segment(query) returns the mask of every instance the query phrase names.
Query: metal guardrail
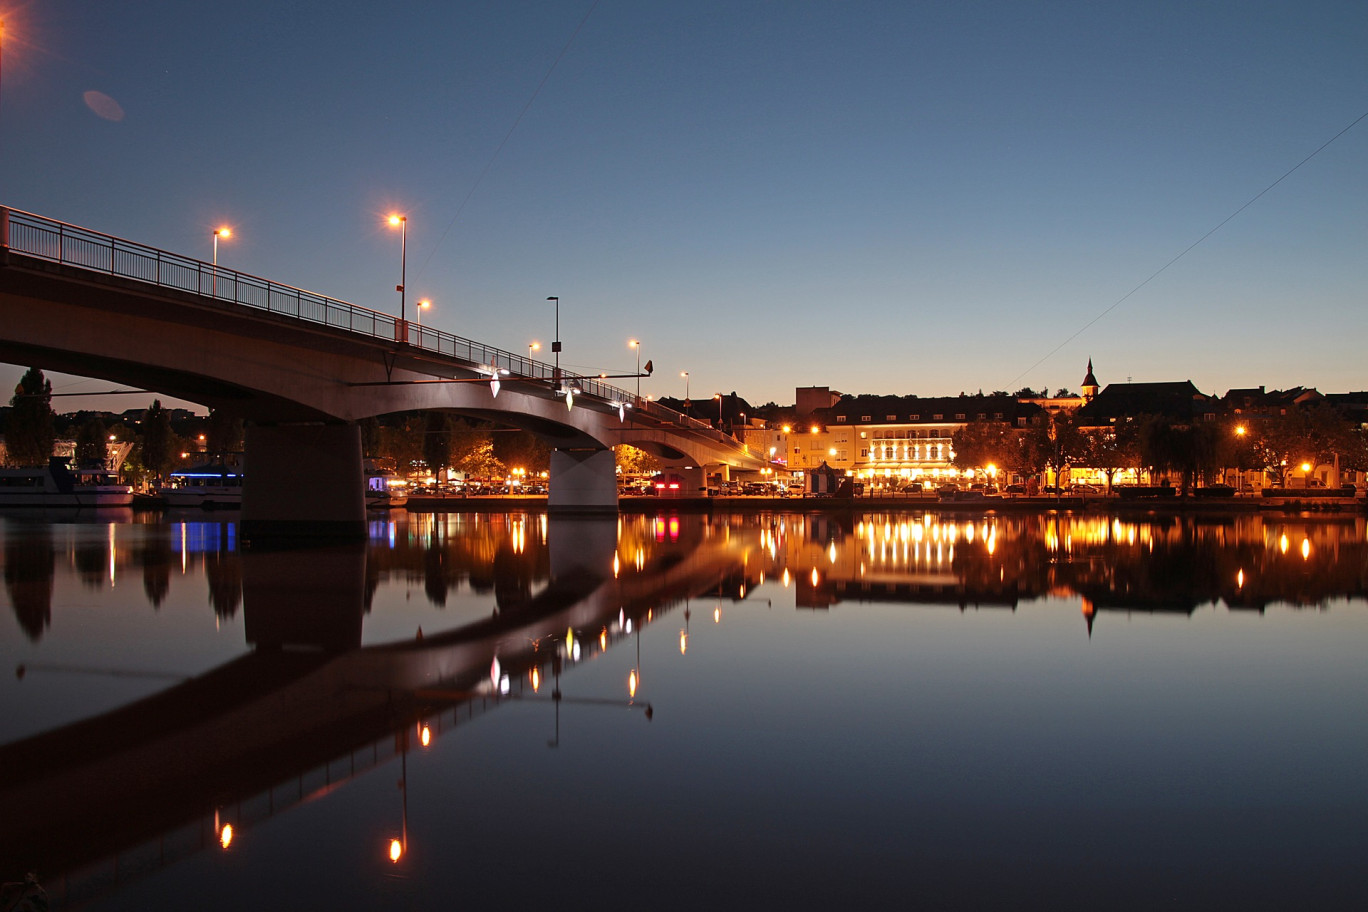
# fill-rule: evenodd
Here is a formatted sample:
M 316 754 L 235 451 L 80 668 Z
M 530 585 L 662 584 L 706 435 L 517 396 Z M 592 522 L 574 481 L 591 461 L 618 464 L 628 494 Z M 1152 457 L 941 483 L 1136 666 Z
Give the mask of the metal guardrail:
M 511 377 L 554 383 L 558 376 L 553 365 L 340 300 L 20 210 L 0 207 L 0 247 L 50 262 L 209 298 L 215 301 L 336 328 L 446 356 L 489 368 L 507 370 Z M 559 380 L 575 385 L 577 392 L 612 403 L 634 403 L 642 412 L 724 443 L 745 447 L 710 425 L 648 400 L 637 403 L 635 395 L 594 378 L 561 370 Z

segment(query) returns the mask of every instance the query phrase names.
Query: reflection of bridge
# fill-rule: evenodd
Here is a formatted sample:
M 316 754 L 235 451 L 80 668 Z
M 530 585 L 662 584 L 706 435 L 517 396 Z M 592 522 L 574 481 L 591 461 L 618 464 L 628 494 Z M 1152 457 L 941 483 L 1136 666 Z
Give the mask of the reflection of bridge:
M 244 502 L 244 526 L 273 531 L 305 519 L 315 534 L 328 522 L 340 533 L 359 538 L 364 514 L 361 489 L 359 418 L 418 409 L 446 409 L 528 430 L 552 446 L 550 509 L 615 509 L 616 485 L 611 446 L 627 442 L 662 456 L 669 462 L 759 468 L 767 463 L 737 441 L 707 425 L 589 377 L 567 374 L 548 364 L 334 299 L 33 215 L 0 208 L 0 360 L 135 385 L 226 410 L 248 420 L 247 449 L 252 471 Z
M 394 746 L 418 720 L 472 717 L 533 686 L 532 673 L 545 680 L 612 647 L 613 642 L 678 602 L 714 589 L 744 564 L 752 543 L 746 535 L 703 537 L 658 546 L 641 568 L 613 576 L 616 519 L 554 518 L 550 532 L 552 581 L 546 589 L 518 604 L 507 604 L 487 620 L 443 634 L 382 646 L 336 651 L 285 649 L 311 639 L 317 645 L 336 644 L 360 609 L 365 577 L 364 549 L 346 547 L 288 553 L 296 579 L 332 581 L 328 587 L 273 587 L 281 566 L 270 553 L 244 553 L 244 610 L 248 635 L 259 647 L 251 654 L 130 706 L 0 748 L 0 802 L 9 823 L 0 832 L 0 875 L 9 880 L 33 870 L 46 882 L 118 864 L 122 854 L 170 832 L 204 835 L 202 821 L 217 809 L 234 809 L 255 796 L 268 795 L 273 810 L 324 790 L 396 752 Z M 302 628 L 299 617 L 312 617 L 324 630 Z M 567 630 L 580 642 L 582 652 L 567 648 Z

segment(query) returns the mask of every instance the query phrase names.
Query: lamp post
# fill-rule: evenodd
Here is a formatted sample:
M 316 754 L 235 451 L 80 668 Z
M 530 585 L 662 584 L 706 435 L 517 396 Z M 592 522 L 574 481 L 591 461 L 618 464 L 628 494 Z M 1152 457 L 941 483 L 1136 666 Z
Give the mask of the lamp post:
M 429 308 L 432 306 L 432 302 L 428 299 L 424 298 L 417 302 L 416 307 L 417 324 L 421 327 L 421 318 L 423 309 Z
M 639 340 L 633 339 L 627 344 L 636 350 L 637 365 L 636 398 L 639 404 L 640 398 L 640 386 L 641 364 L 640 356 L 641 352 L 641 344 Z
M 220 237 L 227 238 L 231 237 L 232 232 L 230 228 L 226 226 L 222 226 L 213 231 L 213 267 L 212 294 L 216 296 L 217 263 L 218 245 Z
M 689 409 L 691 404 L 689 394 L 689 371 L 682 371 L 680 375 L 686 382 L 686 395 L 683 404 L 686 411 Z
M 401 296 L 401 323 L 406 320 L 405 292 L 406 276 L 406 229 L 407 221 L 405 215 L 393 214 L 388 217 L 388 222 L 391 227 L 399 227 L 401 231 L 401 282 L 395 287 Z
M 713 397 L 718 403 L 718 427 L 719 431 L 722 430 L 723 422 L 723 397 L 721 393 L 717 393 Z
M 554 369 L 555 376 L 558 380 L 560 375 L 559 362 L 559 354 L 562 348 L 559 336 L 559 296 L 548 296 L 546 300 L 554 302 L 555 311 L 555 333 L 552 345 L 552 350 L 555 356 Z

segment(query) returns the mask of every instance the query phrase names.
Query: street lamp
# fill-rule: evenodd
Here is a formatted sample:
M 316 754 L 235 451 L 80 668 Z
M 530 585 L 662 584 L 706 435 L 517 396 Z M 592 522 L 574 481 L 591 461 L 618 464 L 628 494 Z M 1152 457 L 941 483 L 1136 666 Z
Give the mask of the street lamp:
M 723 397 L 721 393 L 714 394 L 713 398 L 718 401 L 718 429 L 721 430 L 723 423 Z
M 406 274 L 406 215 L 392 214 L 388 218 L 388 222 L 391 227 L 399 227 L 401 231 L 401 282 L 395 287 L 401 296 L 401 323 L 406 320 L 405 294 Z
M 560 375 L 559 362 L 559 354 L 562 348 L 559 336 L 559 296 L 548 296 L 546 300 L 554 302 L 555 310 L 555 334 L 552 346 L 552 350 L 555 355 L 554 372 L 558 380 Z
M 421 328 L 421 317 L 423 309 L 429 308 L 432 306 L 432 302 L 428 299 L 424 298 L 419 301 L 416 306 L 417 323 Z
M 639 340 L 633 339 L 627 344 L 636 350 L 637 362 L 637 366 L 636 399 L 640 402 L 640 386 L 641 364 L 640 358 L 641 350 L 641 344 Z
M 533 358 L 533 353 L 540 350 L 541 347 L 539 342 L 533 341 L 528 344 L 528 355 L 529 363 Z
M 689 371 L 682 371 L 680 375 L 686 382 L 686 395 L 683 404 L 686 411 L 688 410 L 691 404 L 689 394 Z
M 213 269 L 212 292 L 215 297 L 216 295 L 217 264 L 218 244 L 220 237 L 225 238 L 231 237 L 232 233 L 231 229 L 227 226 L 221 226 L 213 231 Z

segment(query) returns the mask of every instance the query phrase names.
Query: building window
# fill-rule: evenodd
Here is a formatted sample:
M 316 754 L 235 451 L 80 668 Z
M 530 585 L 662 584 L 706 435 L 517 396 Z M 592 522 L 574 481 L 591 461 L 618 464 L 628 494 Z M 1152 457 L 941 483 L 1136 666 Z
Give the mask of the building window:
M 913 414 L 909 416 L 909 421 L 919 421 L 920 419 L 919 414 Z
M 873 418 L 869 415 L 862 415 L 860 419 L 863 422 L 870 422 Z
M 865 448 L 861 448 L 860 453 L 860 457 L 865 460 L 869 454 L 869 450 L 866 446 Z
M 960 421 L 965 420 L 966 416 L 965 413 L 956 413 L 955 419 Z
M 999 420 L 1003 419 L 1003 413 L 999 412 L 994 412 L 994 419 Z
M 896 415 L 887 415 L 885 419 L 891 422 L 896 421 Z
M 845 423 L 846 419 L 846 415 L 837 415 L 837 423 Z
M 933 416 L 933 420 L 938 421 L 943 421 L 943 414 L 936 414 Z
M 1024 417 L 1017 418 L 1018 426 L 1023 428 L 1027 426 L 1027 419 Z

